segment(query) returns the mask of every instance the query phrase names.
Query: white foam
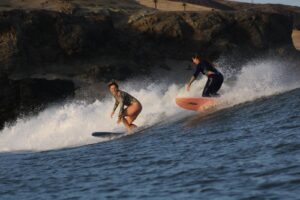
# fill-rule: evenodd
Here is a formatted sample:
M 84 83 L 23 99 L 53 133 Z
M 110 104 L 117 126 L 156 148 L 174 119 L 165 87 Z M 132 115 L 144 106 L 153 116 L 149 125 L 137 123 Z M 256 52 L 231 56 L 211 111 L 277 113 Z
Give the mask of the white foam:
M 114 101 L 112 97 L 107 97 L 106 99 L 89 104 L 75 101 L 64 105 L 57 106 L 53 106 L 41 112 L 36 116 L 17 120 L 14 125 L 5 127 L 0 133 L 0 152 L 17 151 L 37 151 L 62 148 L 84 145 L 104 141 L 105 139 L 96 138 L 91 136 L 91 133 L 97 131 L 117 131 L 124 130 L 124 126 L 116 124 L 116 118 L 111 119 L 110 114 Z M 262 97 L 290 90 L 300 86 L 298 78 L 293 79 L 290 73 L 282 63 L 269 61 L 250 63 L 243 68 L 237 75 L 236 81 L 232 83 L 229 81 L 225 82 L 220 92 L 222 95 L 222 102 L 228 107 L 240 103 L 253 100 Z M 177 119 L 192 113 L 188 111 L 180 109 L 175 103 L 176 96 L 201 96 L 202 90 L 206 81 L 206 77 L 194 82 L 190 92 L 186 92 L 184 84 L 172 84 L 147 82 L 142 84 L 136 81 L 131 81 L 121 84 L 121 89 L 128 92 L 140 100 L 143 106 L 143 110 L 135 123 L 139 126 L 151 126 L 159 122 Z M 224 70 L 223 74 L 228 74 Z
M 285 92 L 294 89 L 299 88 L 300 86 L 299 72 L 295 71 L 292 67 L 286 66 L 289 64 L 283 62 L 268 60 L 264 60 L 266 61 L 251 62 L 244 66 L 240 72 L 238 73 L 236 81 L 232 84 L 224 84 L 223 89 L 224 93 L 222 97 L 223 102 L 225 102 L 230 105 L 234 105 L 259 98 L 276 94 Z

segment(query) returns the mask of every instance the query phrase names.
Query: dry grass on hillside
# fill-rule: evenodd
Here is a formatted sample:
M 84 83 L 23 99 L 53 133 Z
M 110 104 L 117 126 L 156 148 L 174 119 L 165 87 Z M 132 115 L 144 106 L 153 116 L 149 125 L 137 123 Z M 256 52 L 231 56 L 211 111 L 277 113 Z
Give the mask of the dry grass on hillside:
M 84 10 L 97 12 L 99 10 L 104 8 L 117 9 L 131 10 L 144 9 L 154 9 L 154 0 L 0 0 L 0 10 L 21 9 L 40 9 L 60 11 L 69 7 L 74 6 L 78 7 Z M 182 2 L 177 2 L 165 0 L 157 0 L 157 9 L 164 11 L 183 11 L 184 9 Z M 186 11 L 209 11 L 212 9 L 209 7 L 192 4 L 186 3 L 185 7 Z
M 165 0 L 157 0 L 157 9 L 164 11 L 182 11 L 184 10 L 183 3 L 181 2 L 176 2 Z M 186 11 L 211 11 L 212 9 L 213 8 L 198 5 L 186 3 L 186 8 L 185 6 Z M 139 3 L 147 7 L 154 8 L 154 1 L 152 0 L 135 0 Z
M 104 8 L 115 9 L 133 10 L 140 9 L 147 9 L 147 7 L 141 5 L 134 0 L 0 0 L 0 10 L 23 9 L 43 9 L 48 10 L 61 11 L 70 7 L 77 7 L 83 10 L 92 11 L 96 12 Z
M 294 30 L 292 34 L 292 37 L 294 45 L 297 50 L 300 50 L 300 31 L 298 30 Z

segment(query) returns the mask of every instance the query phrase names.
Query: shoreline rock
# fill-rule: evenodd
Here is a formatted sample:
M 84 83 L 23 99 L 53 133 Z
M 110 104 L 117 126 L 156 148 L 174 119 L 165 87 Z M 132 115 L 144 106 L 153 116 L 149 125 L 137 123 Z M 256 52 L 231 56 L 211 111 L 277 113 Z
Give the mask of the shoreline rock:
M 4 123 L 12 121 L 21 115 L 27 115 L 27 114 L 39 112 L 49 104 L 64 100 L 67 98 L 71 98 L 74 94 L 75 88 L 73 81 L 63 80 L 56 80 L 34 79 L 11 80 L 3 77 L 0 81 L 1 86 L 0 99 L 0 106 L 1 110 L 0 121 L 0 129 L 3 128 Z

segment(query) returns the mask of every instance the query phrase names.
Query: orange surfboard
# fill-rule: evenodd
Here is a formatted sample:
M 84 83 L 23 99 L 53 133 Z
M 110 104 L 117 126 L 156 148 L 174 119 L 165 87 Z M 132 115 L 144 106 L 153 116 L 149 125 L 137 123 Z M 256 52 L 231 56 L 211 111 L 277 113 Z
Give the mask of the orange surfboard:
M 212 98 L 203 97 L 195 98 L 183 97 L 181 98 L 176 98 L 176 104 L 182 108 L 189 110 L 198 111 L 202 111 L 211 108 L 216 105 L 216 99 Z

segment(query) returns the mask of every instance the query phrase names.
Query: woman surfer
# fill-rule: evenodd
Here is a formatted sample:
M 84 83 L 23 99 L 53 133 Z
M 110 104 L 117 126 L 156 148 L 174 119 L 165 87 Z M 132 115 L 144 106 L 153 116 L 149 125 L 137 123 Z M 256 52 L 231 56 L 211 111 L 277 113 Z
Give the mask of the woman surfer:
M 115 102 L 112 113 L 111 114 L 111 118 L 112 118 L 114 114 L 117 107 L 120 106 L 117 123 L 119 124 L 122 121 L 125 127 L 127 128 L 128 132 L 131 132 L 134 128 L 138 127 L 132 122 L 135 120 L 142 110 L 142 106 L 140 102 L 134 97 L 127 93 L 121 90 L 119 90 L 119 85 L 115 82 L 110 82 L 108 85 L 110 92 L 114 97 L 115 98 Z

